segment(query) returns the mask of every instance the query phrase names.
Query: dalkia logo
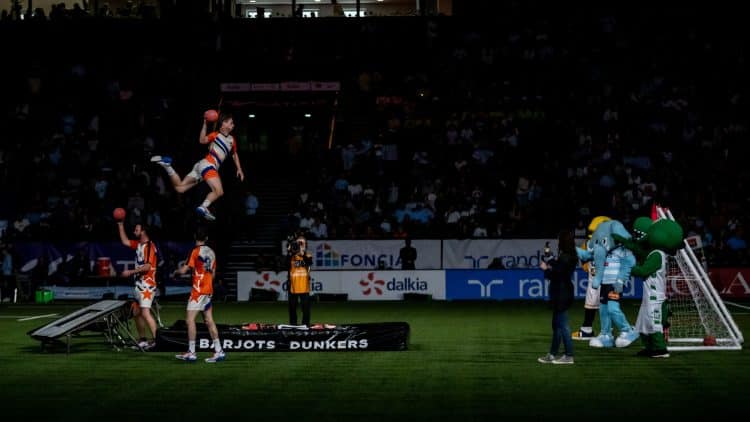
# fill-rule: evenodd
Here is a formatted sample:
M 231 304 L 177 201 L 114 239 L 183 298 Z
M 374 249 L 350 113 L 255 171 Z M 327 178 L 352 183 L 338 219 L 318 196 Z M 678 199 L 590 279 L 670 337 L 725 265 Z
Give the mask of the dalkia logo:
M 418 277 L 414 279 L 407 277 L 401 280 L 394 277 L 388 281 L 377 279 L 376 273 L 372 272 L 367 275 L 366 279 L 360 281 L 359 283 L 363 289 L 362 293 L 367 296 L 373 293 L 382 296 L 384 288 L 389 291 L 428 291 L 428 286 L 427 282 L 419 279 Z
M 271 279 L 271 273 L 263 273 L 260 279 L 256 280 L 254 284 L 257 288 L 262 289 L 269 289 L 275 291 L 281 291 L 282 282 L 278 280 Z
M 359 283 L 363 288 L 363 295 L 369 295 L 374 292 L 378 295 L 383 295 L 383 288 L 385 284 L 385 281 L 375 279 L 375 273 L 369 272 L 366 280 L 360 280 Z

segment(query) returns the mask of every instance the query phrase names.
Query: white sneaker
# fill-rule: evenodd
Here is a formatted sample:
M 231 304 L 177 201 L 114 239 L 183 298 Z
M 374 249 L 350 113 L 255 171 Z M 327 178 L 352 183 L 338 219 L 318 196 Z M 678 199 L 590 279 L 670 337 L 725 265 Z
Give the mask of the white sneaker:
M 211 221 L 215 221 L 216 217 L 206 208 L 202 206 L 200 206 L 196 208 L 196 212 L 205 218 L 206 220 Z
M 591 339 L 589 343 L 589 347 L 600 348 L 610 348 L 614 346 L 614 341 L 611 335 L 604 334 L 600 334 L 600 335 Z
M 186 353 L 175 355 L 175 358 L 181 360 L 188 362 L 193 362 L 197 361 L 197 356 L 195 353 L 187 352 Z
M 137 344 L 137 348 L 141 350 L 145 351 L 153 349 L 156 345 L 155 342 L 141 341 Z
M 542 357 L 540 357 L 536 360 L 540 363 L 546 364 L 549 363 L 554 363 L 555 359 L 556 359 L 555 356 L 549 353 Z
M 623 348 L 627 347 L 641 336 L 636 330 L 632 329 L 627 332 L 621 332 L 615 341 L 615 346 L 618 348 Z
M 553 360 L 552 363 L 555 364 L 574 364 L 574 357 L 572 356 L 562 355 L 561 357 Z
M 219 352 L 215 352 L 213 356 L 205 359 L 205 362 L 210 363 L 214 363 L 222 361 L 226 359 L 226 355 L 225 352 L 221 351 Z
M 163 156 L 157 155 L 151 157 L 150 161 L 158 164 L 164 166 L 170 166 L 172 162 L 172 158 L 167 156 Z

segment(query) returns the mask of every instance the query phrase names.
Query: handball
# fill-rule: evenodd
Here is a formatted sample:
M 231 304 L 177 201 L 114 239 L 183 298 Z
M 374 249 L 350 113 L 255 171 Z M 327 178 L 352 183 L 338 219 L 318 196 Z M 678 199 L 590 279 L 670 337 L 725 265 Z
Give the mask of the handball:
M 219 116 L 217 111 L 212 109 L 208 109 L 204 114 L 204 117 L 207 122 L 215 122 L 217 121 Z
M 705 346 L 715 346 L 717 345 L 717 341 L 715 336 L 714 336 L 709 335 L 704 337 L 703 344 Z
M 115 220 L 120 221 L 124 220 L 126 215 L 126 211 L 122 208 L 116 208 L 113 212 L 113 216 Z

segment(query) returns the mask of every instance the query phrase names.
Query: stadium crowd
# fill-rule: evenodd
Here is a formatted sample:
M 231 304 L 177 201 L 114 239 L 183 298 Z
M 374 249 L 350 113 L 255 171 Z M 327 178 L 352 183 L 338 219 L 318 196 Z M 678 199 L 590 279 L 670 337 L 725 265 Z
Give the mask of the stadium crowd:
M 238 78 L 252 66 L 254 78 L 282 77 L 308 79 L 323 77 L 342 80 L 338 125 L 332 148 L 275 150 L 278 163 L 303 153 L 305 177 L 291 194 L 297 203 L 285 224 L 306 231 L 310 238 L 392 238 L 553 237 L 560 227 L 585 227 L 594 215 L 608 215 L 628 223 L 648 212 L 655 201 L 672 208 L 689 233 L 701 236 L 713 265 L 749 264 L 744 228 L 748 226 L 748 171 L 738 150 L 748 133 L 746 37 L 723 16 L 702 16 L 697 8 L 616 11 L 602 7 L 585 11 L 573 6 L 507 3 L 495 19 L 450 17 L 412 17 L 406 22 L 385 18 L 352 20 L 328 26 L 276 21 L 274 27 L 209 19 L 203 29 L 182 40 L 176 36 L 157 42 L 147 38 L 160 33 L 146 23 L 128 22 L 116 27 L 135 32 L 147 25 L 147 35 L 84 47 L 75 36 L 68 36 L 73 48 L 61 50 L 54 40 L 17 46 L 17 66 L 0 70 L 4 92 L 0 122 L 0 173 L 2 177 L 0 215 L 4 243 L 22 240 L 112 239 L 111 209 L 125 206 L 131 224 L 142 220 L 158 230 L 161 238 L 180 238 L 191 231 L 193 196 L 174 194 L 162 172 L 147 161 L 154 152 L 177 151 L 174 161 L 188 165 L 201 153 L 197 140 L 201 112 L 215 101 L 217 83 Z M 64 25 L 51 10 L 48 21 L 22 22 L 7 19 L 0 23 L 0 31 L 22 38 L 31 27 L 59 36 Z M 252 51 L 253 65 L 206 70 L 205 62 L 219 63 Z M 241 221 L 241 202 L 228 200 L 224 210 L 228 221 Z M 240 134 L 240 152 L 246 155 L 257 133 Z M 243 39 L 242 34 L 270 33 L 269 42 Z M 104 47 L 95 58 L 87 49 Z M 93 17 L 90 29 L 102 29 Z

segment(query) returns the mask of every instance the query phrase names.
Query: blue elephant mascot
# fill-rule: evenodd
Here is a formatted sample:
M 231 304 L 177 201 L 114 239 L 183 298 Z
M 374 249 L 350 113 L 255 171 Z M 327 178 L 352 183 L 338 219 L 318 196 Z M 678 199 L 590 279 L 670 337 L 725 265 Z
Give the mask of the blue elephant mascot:
M 622 223 L 616 220 L 609 220 L 600 223 L 592 234 L 588 249 L 577 248 L 578 257 L 583 262 L 592 262 L 596 271 L 591 281 L 592 287 L 600 289 L 600 334 L 590 340 L 589 345 L 596 348 L 624 347 L 628 346 L 639 337 L 639 333 L 629 323 L 620 306 L 620 300 L 625 283 L 630 279 L 630 273 L 636 262 L 636 258 L 632 251 L 624 247 L 622 243 L 615 240 L 614 235 L 630 240 L 631 236 Z M 617 339 L 613 338 L 613 323 L 619 331 Z

